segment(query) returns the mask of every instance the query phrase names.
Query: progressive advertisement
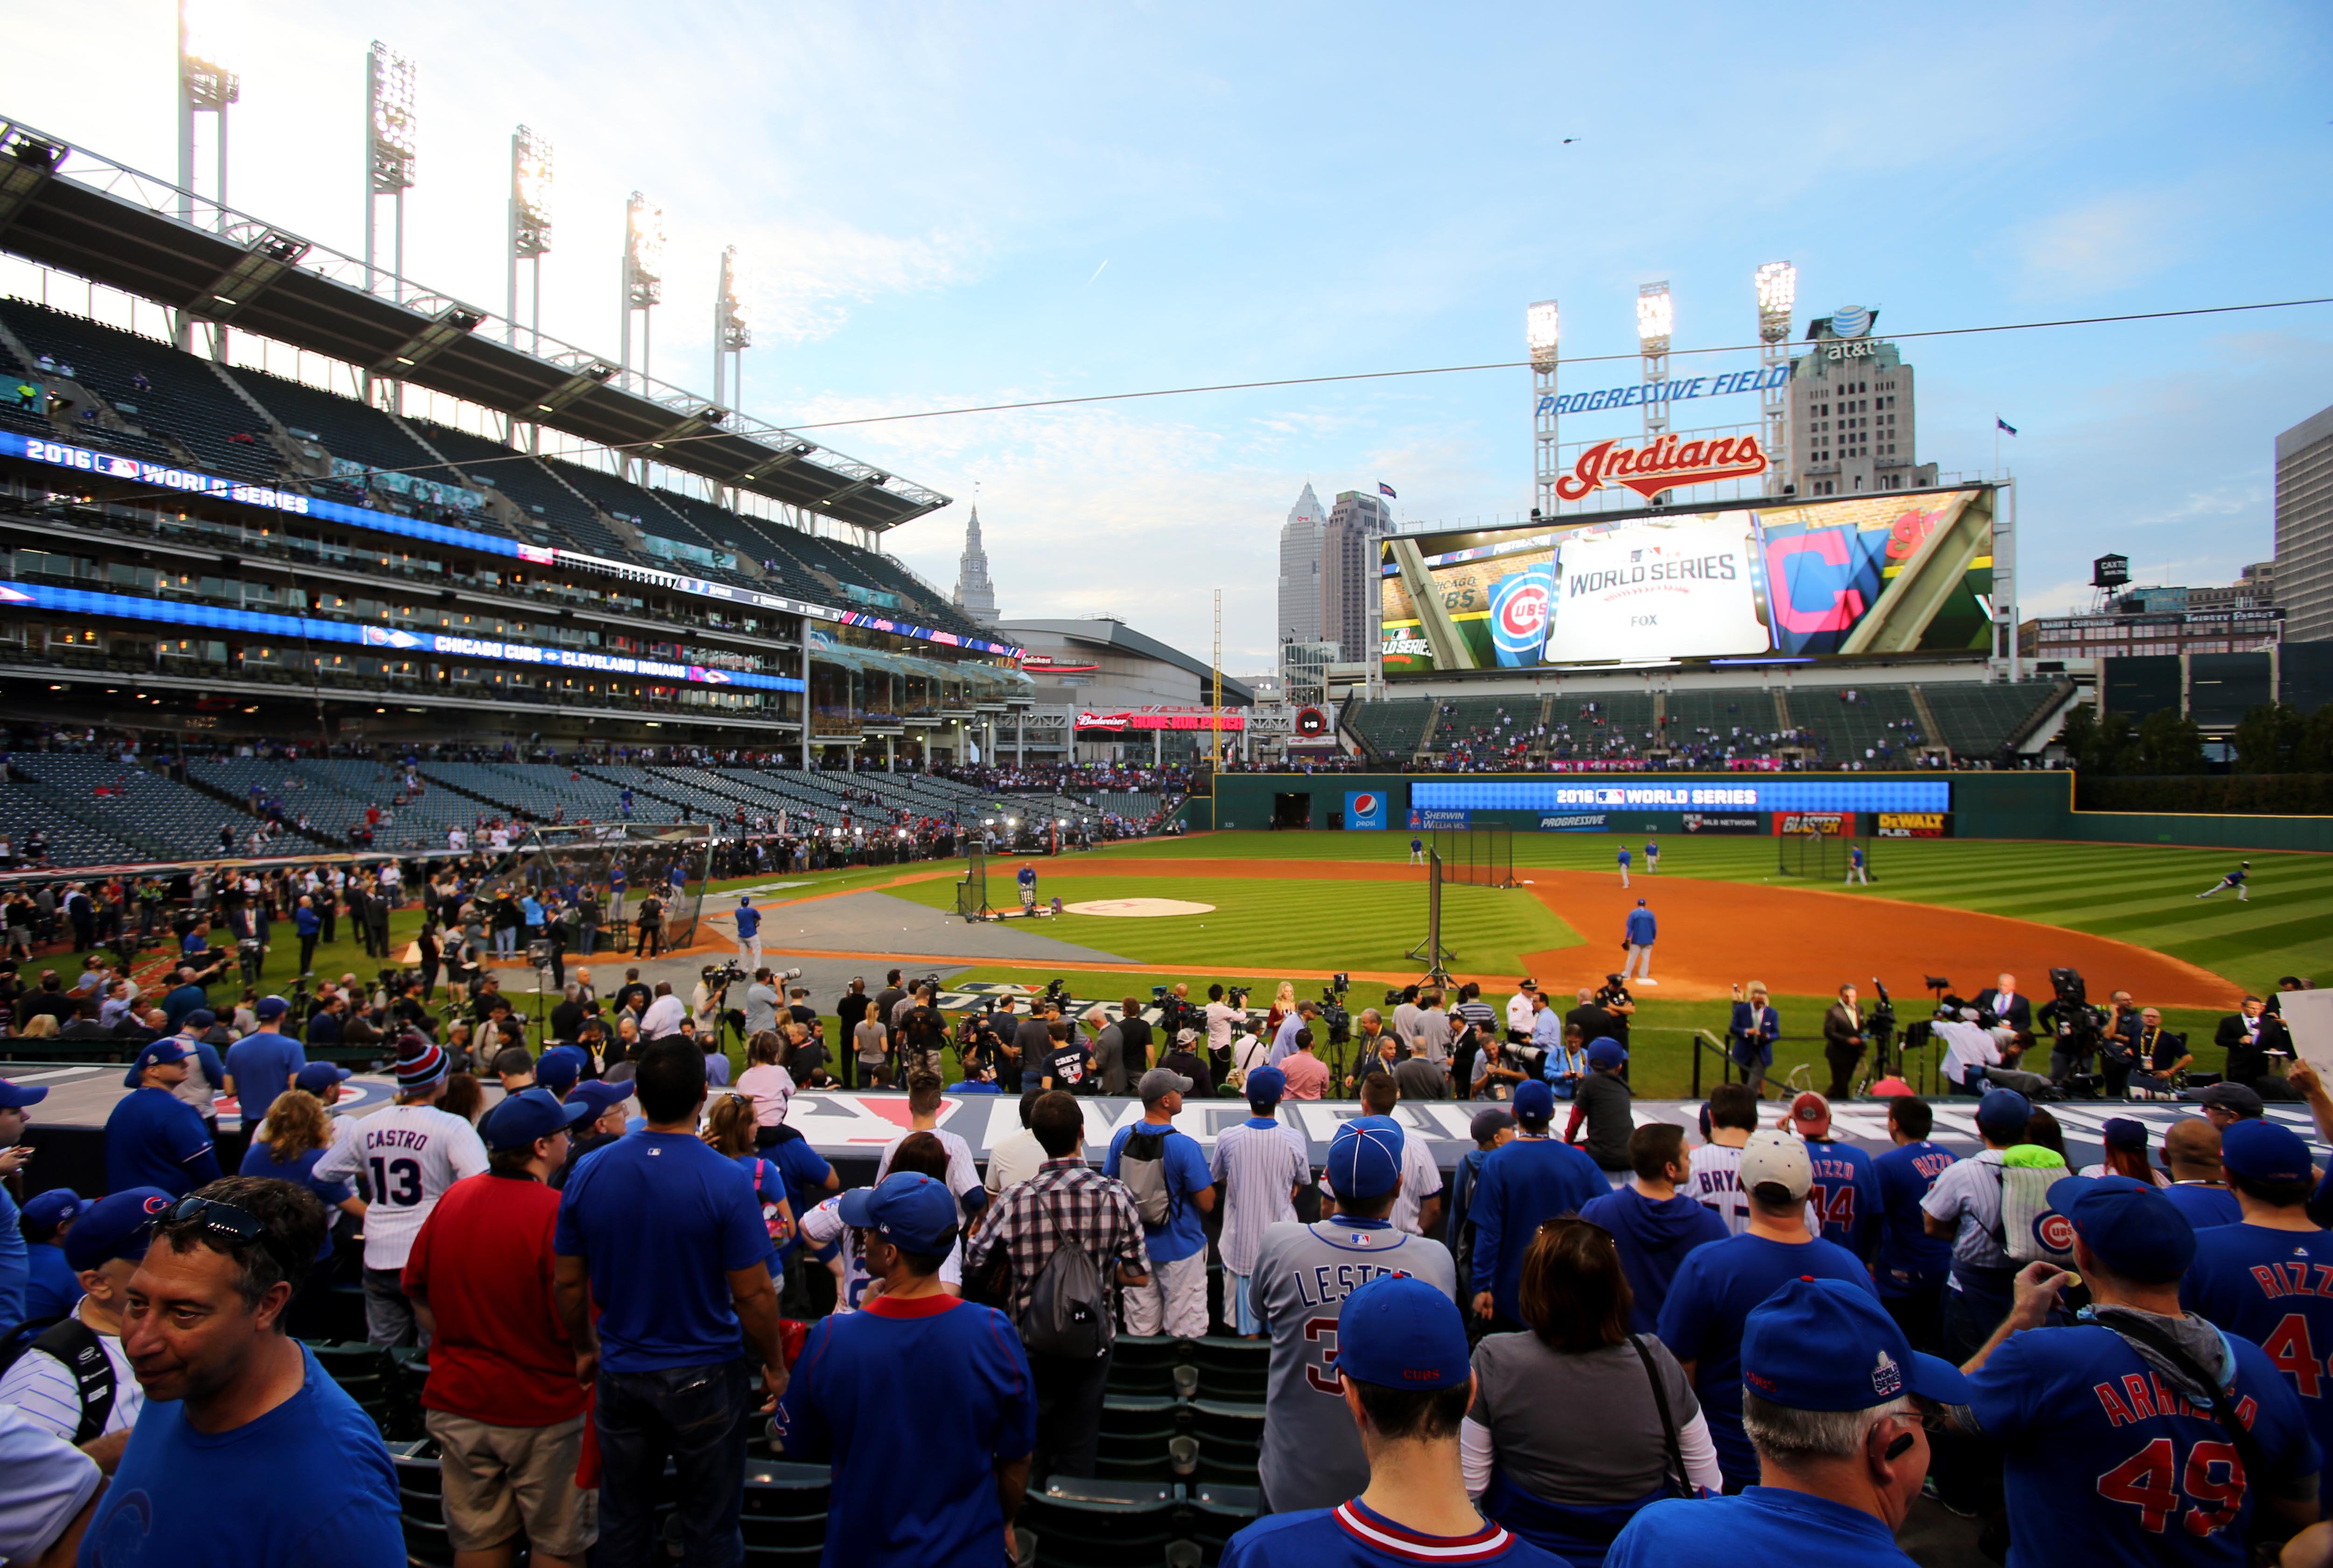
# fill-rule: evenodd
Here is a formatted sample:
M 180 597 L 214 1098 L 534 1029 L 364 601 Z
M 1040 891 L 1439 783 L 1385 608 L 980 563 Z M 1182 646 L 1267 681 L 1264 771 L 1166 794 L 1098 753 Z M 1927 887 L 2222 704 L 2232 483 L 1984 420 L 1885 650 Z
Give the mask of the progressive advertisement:
M 1684 512 L 1627 512 L 1575 523 L 1389 537 L 1381 548 L 1382 664 L 1388 679 L 1541 667 L 1986 651 L 1991 623 L 1992 489 L 1974 487 Z

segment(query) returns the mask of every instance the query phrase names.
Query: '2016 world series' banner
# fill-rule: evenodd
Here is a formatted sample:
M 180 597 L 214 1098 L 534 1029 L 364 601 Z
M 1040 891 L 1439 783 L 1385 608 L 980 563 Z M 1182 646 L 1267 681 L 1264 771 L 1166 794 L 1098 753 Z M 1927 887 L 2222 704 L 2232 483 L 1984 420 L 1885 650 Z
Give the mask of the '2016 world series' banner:
M 1382 663 L 1388 678 L 1545 666 L 1695 660 L 1723 661 L 1984 651 L 1991 626 L 1992 488 L 1976 486 L 1687 512 L 1623 512 L 1516 529 L 1397 536 L 1383 541 L 1381 561 Z

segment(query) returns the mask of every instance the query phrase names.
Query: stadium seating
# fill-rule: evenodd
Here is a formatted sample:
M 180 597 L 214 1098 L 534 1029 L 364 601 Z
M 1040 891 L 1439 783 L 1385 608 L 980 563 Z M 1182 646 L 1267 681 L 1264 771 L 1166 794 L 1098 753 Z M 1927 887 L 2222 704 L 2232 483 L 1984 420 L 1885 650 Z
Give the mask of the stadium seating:
M 1771 754 L 1771 738 L 1781 724 L 1771 693 L 1762 689 L 1712 691 L 1696 689 L 1668 692 L 1664 700 L 1665 723 L 1661 732 L 1661 743 L 1693 760 L 1717 763 L 1730 755 L 1746 757 Z
M 44 793 L 17 782 L 0 783 L 0 826 L 21 854 L 30 834 L 36 828 L 46 840 L 48 863 L 62 866 L 134 863 L 153 857 L 151 851 L 65 808 Z
M 1914 762 L 1923 732 L 1909 686 L 1897 685 L 1860 685 L 1832 690 L 1801 690 L 1791 693 L 1790 706 L 1794 726 L 1814 737 L 1825 763 L 1899 768 Z
M 1429 717 L 1435 711 L 1435 704 L 1426 699 L 1391 699 L 1354 703 L 1350 711 L 1353 731 L 1372 750 L 1388 760 L 1406 763 L 1416 751 Z
M 464 483 L 410 437 L 389 414 L 365 404 L 288 379 L 247 368 L 234 368 L 227 373 L 296 438 L 310 438 L 338 458 L 376 468 L 404 473 L 446 483 Z M 362 504 L 378 505 L 386 498 L 368 496 Z
M 11 754 L 9 766 L 34 787 L 53 790 L 57 805 L 85 821 L 102 825 L 113 837 L 146 850 L 136 858 L 179 859 L 214 856 L 218 853 L 220 824 L 232 821 L 239 837 L 254 825 L 250 817 L 203 792 L 113 757 L 94 753 L 34 751 Z M 322 846 L 320 838 L 294 835 L 281 842 L 283 853 L 295 854 Z
M 1935 717 L 1940 733 L 1935 739 L 1951 749 L 1955 756 L 1981 760 L 1992 758 L 2041 713 L 2064 703 L 2071 689 L 2070 683 L 2059 682 L 2037 699 L 2033 685 L 1963 684 L 1960 685 L 1923 684 L 1921 693 Z
M 500 443 L 449 426 L 416 419 L 408 421 L 424 441 L 455 464 L 466 484 L 499 492 L 530 519 L 526 531 L 542 533 L 544 542 L 624 559 L 638 559 L 595 513 L 592 507 L 537 460 Z

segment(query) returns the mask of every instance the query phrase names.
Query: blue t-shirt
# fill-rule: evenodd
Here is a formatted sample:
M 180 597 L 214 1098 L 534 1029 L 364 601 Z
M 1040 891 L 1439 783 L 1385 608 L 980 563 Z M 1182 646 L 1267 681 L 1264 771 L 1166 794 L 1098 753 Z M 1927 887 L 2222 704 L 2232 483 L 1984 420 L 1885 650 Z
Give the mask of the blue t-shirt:
M 402 1568 L 406 1562 L 395 1470 L 377 1426 L 302 1347 L 306 1381 L 300 1393 L 252 1421 L 223 1433 L 199 1434 L 186 1421 L 181 1403 L 148 1401 L 134 1428 L 112 1483 L 101 1496 L 76 1559 L 80 1568 L 304 1568 L 325 1563 L 339 1568 Z
M 308 1062 L 303 1048 L 298 1040 L 272 1030 L 247 1035 L 229 1047 L 224 1064 L 226 1072 L 233 1077 L 246 1127 L 255 1127 L 275 1099 L 290 1086 L 289 1081 Z
M 24 1321 L 59 1318 L 72 1309 L 85 1292 L 58 1244 L 45 1243 L 28 1247 L 29 1281 L 21 1318 Z M 7 1317 L 5 1306 L 0 1304 L 0 1320 Z
M 1865 1511 L 1807 1494 L 1752 1485 L 1739 1496 L 1713 1499 L 1671 1499 L 1655 1503 L 1635 1515 L 1614 1541 L 1604 1560 L 1607 1568 L 1667 1568 L 1688 1563 L 1819 1562 L 1827 1568 L 1902 1568 L 1915 1562 L 1897 1546 L 1887 1524 Z
M 1618 850 L 1618 860 L 1620 865 L 1625 865 L 1630 863 L 1632 857 L 1627 847 L 1623 846 Z
M 140 1087 L 119 1101 L 106 1123 L 105 1138 L 108 1190 L 118 1192 L 135 1186 L 154 1186 L 178 1197 L 222 1175 L 209 1133 L 196 1110 L 162 1087 Z
M 1521 1324 L 1520 1283 L 1523 1255 L 1543 1220 L 1577 1211 L 1613 1190 L 1609 1181 L 1587 1153 L 1550 1138 L 1519 1138 L 1488 1154 L 1475 1182 L 1466 1218 L 1474 1227 L 1471 1290 L 1493 1292 L 1498 1313 Z
M 1679 1269 L 1662 1307 L 1657 1334 L 1679 1361 L 1695 1362 L 1695 1387 L 1727 1480 L 1745 1485 L 1757 1481 L 1761 1465 L 1742 1427 L 1740 1346 L 1746 1316 L 1784 1284 L 1801 1277 L 1845 1280 L 1873 1289 L 1867 1270 L 1845 1248 L 1819 1238 L 1795 1245 L 1746 1233 L 1692 1251 Z
M 2232 1190 L 2223 1186 L 2204 1185 L 2181 1181 L 2162 1190 L 2163 1193 L 2187 1217 L 2193 1229 L 2199 1232 L 2210 1228 L 2242 1223 L 2242 1209 Z
M 750 940 L 757 935 L 762 917 L 760 911 L 745 905 L 740 905 L 734 913 L 735 930 L 740 940 Z
M 1841 1143 L 1808 1140 L 1805 1144 L 1812 1164 L 1814 1184 L 1809 1197 L 1821 1222 L 1821 1238 L 1867 1259 L 1876 1248 L 1882 1199 L 1872 1155 L 1858 1146 Z
M 2321 1451 L 2333 1455 L 2333 1373 L 2328 1373 L 2328 1356 L 2333 1356 L 2333 1235 L 2324 1231 L 2298 1232 L 2239 1223 L 2198 1233 L 2195 1256 L 2181 1283 L 2181 1305 L 2224 1331 L 2256 1343 L 2295 1391 Z
M 776 1168 L 786 1187 L 797 1221 L 827 1195 L 826 1183 L 833 1174 L 832 1168 L 806 1139 L 794 1138 L 760 1152 L 762 1156 Z M 774 1274 L 802 1245 L 798 1228 L 772 1267 Z
M 1882 1216 L 1876 1276 L 1882 1298 L 1905 1296 L 1943 1286 L 1949 1273 L 1953 1243 L 1927 1235 L 1920 1205 L 1938 1173 L 1956 1158 L 1948 1151 L 1930 1142 L 1917 1141 L 1888 1150 L 1873 1162 L 1878 1183 Z
M 0 1186 L 0 1330 L 22 1322 L 26 1316 L 30 1270 L 29 1248 L 21 1229 L 21 1211 L 4 1186 Z
M 602 1365 L 613 1372 L 636 1372 L 726 1362 L 739 1355 L 740 1330 L 725 1273 L 766 1263 L 772 1248 L 752 1183 L 734 1162 L 689 1134 L 642 1133 L 626 1134 L 590 1153 L 572 1170 L 562 1190 L 553 1245 L 557 1255 L 587 1257 L 594 1300 L 601 1310 Z
M 1204 1217 L 1191 1198 L 1212 1185 L 1213 1178 L 1206 1157 L 1195 1139 L 1167 1128 L 1162 1152 L 1169 1199 L 1169 1216 L 1165 1225 L 1154 1228 L 1145 1222 L 1145 1244 L 1151 1260 L 1157 1263 L 1174 1262 L 1205 1250 Z M 1119 1129 L 1113 1136 L 1104 1162 L 1104 1175 L 1118 1176 L 1122 1149 L 1138 1127 L 1157 1132 L 1157 1126 L 1136 1122 Z
M 1377 1568 L 1388 1563 L 1506 1564 L 1508 1568 L 1564 1568 L 1565 1561 L 1491 1521 L 1466 1537 L 1427 1536 L 1387 1519 L 1355 1498 L 1334 1508 L 1318 1508 L 1271 1515 L 1238 1531 L 1224 1546 L 1219 1568 Z
M 328 1150 L 321 1148 L 302 1150 L 287 1162 L 277 1163 L 268 1143 L 254 1139 L 246 1149 L 237 1174 L 278 1179 L 303 1185 L 330 1209 L 355 1197 L 354 1189 L 345 1181 L 316 1180 L 312 1171 L 317 1162 Z
M 1031 1454 L 1036 1436 L 1036 1401 L 1027 1356 L 1011 1323 L 996 1310 L 945 1295 L 898 1301 L 878 1296 L 856 1312 L 826 1317 L 811 1327 L 773 1423 L 788 1460 L 830 1459 L 832 1472 L 824 1560 L 827 1563 L 922 1568 L 993 1568 L 1001 1560 L 1003 1524 L 994 1467 Z
M 2281 1493 L 2320 1468 L 2320 1456 L 2298 1398 L 2257 1344 L 2229 1334 L 2239 1400 L 2254 1407 L 2248 1424 L 2273 1473 L 2239 1488 L 2227 1485 L 2237 1457 L 2218 1420 L 2191 1406 L 2117 1334 L 2098 1324 L 2081 1324 L 2014 1334 L 1973 1377 L 1972 1412 L 2004 1449 L 2006 1497 L 2011 1535 L 2008 1568 L 2044 1568 L 2077 1563 L 2147 1568 L 2167 1563 L 2242 1565 L 2247 1560 L 2243 1531 L 2261 1485 Z

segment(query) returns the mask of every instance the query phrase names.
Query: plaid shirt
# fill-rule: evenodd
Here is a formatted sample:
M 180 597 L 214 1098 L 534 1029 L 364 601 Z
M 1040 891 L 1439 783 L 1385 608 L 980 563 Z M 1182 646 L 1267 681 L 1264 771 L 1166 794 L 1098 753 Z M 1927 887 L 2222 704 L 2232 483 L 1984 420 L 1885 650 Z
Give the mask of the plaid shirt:
M 1046 1161 L 1034 1178 L 1006 1190 L 988 1210 L 971 1236 L 964 1262 L 967 1274 L 984 1270 L 997 1246 L 1007 1247 L 1013 1278 L 1009 1314 L 1016 1323 L 1026 1311 L 1035 1279 L 1061 1240 L 1080 1241 L 1107 1276 L 1110 1259 L 1140 1275 L 1151 1272 L 1139 1214 L 1125 1185 L 1089 1167 L 1079 1154 Z

